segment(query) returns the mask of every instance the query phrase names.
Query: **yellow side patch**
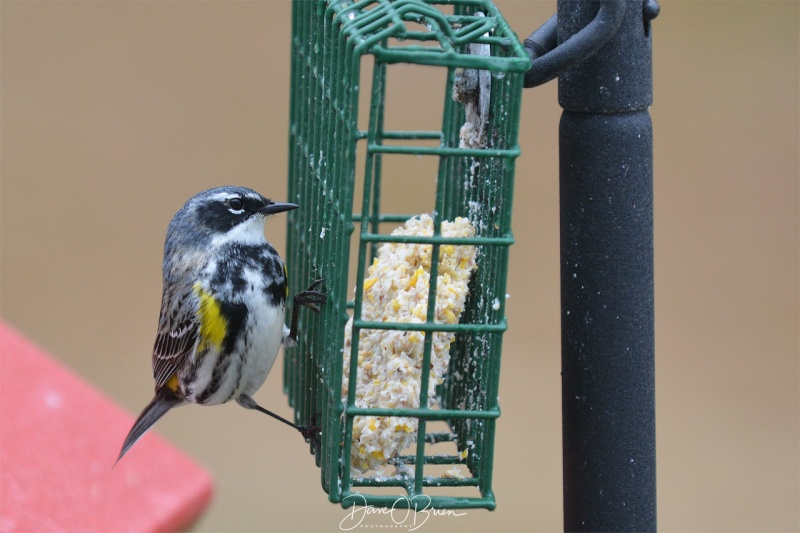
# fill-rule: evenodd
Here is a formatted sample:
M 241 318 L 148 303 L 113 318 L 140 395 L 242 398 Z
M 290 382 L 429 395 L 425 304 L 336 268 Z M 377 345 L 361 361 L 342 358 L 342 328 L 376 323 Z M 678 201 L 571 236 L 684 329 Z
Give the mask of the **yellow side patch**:
M 198 311 L 198 317 L 200 321 L 199 335 L 200 339 L 198 347 L 198 351 L 203 351 L 213 347 L 220 350 L 227 331 L 227 323 L 221 312 L 220 304 L 212 295 L 202 289 L 199 282 L 194 285 L 194 289 L 200 300 L 200 305 Z
M 285 277 L 286 282 L 285 285 L 286 287 L 285 292 L 286 292 L 285 296 L 288 300 L 289 293 L 288 276 L 288 272 L 285 262 L 283 265 L 283 269 Z

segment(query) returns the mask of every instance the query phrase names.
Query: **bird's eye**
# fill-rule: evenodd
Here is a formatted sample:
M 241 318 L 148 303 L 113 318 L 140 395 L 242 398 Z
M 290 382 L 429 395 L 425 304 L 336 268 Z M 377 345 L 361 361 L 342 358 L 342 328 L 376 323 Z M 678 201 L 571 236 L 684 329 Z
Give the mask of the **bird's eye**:
M 242 211 L 244 207 L 244 203 L 242 199 L 237 197 L 235 197 L 228 200 L 228 207 L 233 211 Z

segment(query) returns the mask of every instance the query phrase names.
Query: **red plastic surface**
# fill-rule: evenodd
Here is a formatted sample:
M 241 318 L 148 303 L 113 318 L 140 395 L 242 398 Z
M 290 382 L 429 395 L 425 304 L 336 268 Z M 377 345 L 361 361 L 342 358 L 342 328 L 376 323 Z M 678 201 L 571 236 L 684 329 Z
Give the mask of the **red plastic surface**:
M 173 531 L 189 525 L 209 503 L 212 490 L 211 478 L 203 468 L 151 431 L 114 467 L 114 463 L 124 437 L 134 421 L 133 417 L 5 324 L 0 321 L 0 531 Z

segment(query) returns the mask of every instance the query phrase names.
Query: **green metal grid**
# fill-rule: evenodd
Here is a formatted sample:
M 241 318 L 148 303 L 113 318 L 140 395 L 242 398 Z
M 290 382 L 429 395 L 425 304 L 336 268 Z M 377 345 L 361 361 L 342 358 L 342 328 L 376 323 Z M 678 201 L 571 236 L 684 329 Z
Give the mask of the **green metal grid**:
M 418 0 L 297 0 L 293 1 L 289 199 L 302 207 L 289 213 L 287 262 L 293 293 L 316 278 L 324 278 L 328 299 L 320 315 L 301 313 L 301 336 L 296 347 L 286 351 L 284 386 L 298 423 L 306 423 L 317 413 L 321 415 L 322 436 L 316 459 L 328 498 L 346 508 L 356 503 L 377 506 L 413 506 L 414 495 L 429 495 L 430 508 L 495 508 L 492 485 L 495 421 L 499 415 L 498 388 L 502 334 L 506 330 L 505 303 L 508 248 L 512 242 L 511 215 L 515 158 L 520 154 L 517 139 L 523 75 L 530 65 L 527 54 L 494 5 L 489 0 L 456 0 L 437 2 Z M 367 262 L 381 242 L 430 243 L 434 259 L 442 244 L 472 244 L 478 247 L 478 270 L 472 274 L 466 306 L 459 325 L 433 323 L 438 265 L 432 260 L 427 324 L 374 323 L 360 320 L 362 291 L 349 302 L 348 274 L 355 268 L 357 287 L 363 287 Z M 344 328 L 351 311 L 354 315 L 351 361 L 357 360 L 360 329 L 456 332 L 448 374 L 437 390 L 440 409 L 426 409 L 433 334 L 425 334 L 419 409 L 372 409 L 355 407 L 356 364 L 351 364 L 349 398 L 342 400 Z M 382 225 L 404 221 L 424 209 L 410 204 L 406 214 L 386 214 L 381 211 L 382 154 L 438 158 L 433 237 L 398 237 L 379 232 Z M 447 73 L 441 131 L 389 131 L 384 129 L 387 66 L 400 63 L 435 66 Z M 350 448 L 354 416 L 413 416 L 419 419 L 416 452 L 399 457 L 399 462 L 415 466 L 413 474 L 404 477 L 364 478 L 350 472 Z M 491 98 L 484 146 L 459 149 L 459 131 L 465 120 L 464 106 L 452 99 L 453 86 L 464 68 L 491 71 Z M 374 57 L 368 129 L 359 130 L 359 83 L 364 56 Z M 461 239 L 441 237 L 441 221 L 466 215 L 477 229 L 475 238 Z M 465 464 L 471 475 L 463 479 L 426 475 L 427 465 Z M 357 150 L 364 154 L 363 202 L 358 213 L 354 213 Z M 459 452 L 469 448 L 468 456 L 433 454 L 437 442 L 455 441 Z M 426 432 L 428 421 L 445 420 L 450 432 Z M 350 265 L 350 246 L 354 233 L 358 240 L 358 261 Z M 489 55 L 469 54 L 469 44 L 488 45 Z M 428 494 L 428 487 L 454 488 L 451 494 Z M 478 496 L 463 496 L 456 489 L 469 486 Z M 371 488 L 385 489 L 381 494 L 367 493 Z

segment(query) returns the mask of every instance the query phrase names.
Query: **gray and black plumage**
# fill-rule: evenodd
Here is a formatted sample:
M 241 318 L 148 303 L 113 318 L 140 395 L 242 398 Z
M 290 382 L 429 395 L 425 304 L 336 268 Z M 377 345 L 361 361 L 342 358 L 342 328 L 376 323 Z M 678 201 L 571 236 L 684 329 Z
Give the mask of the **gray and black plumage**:
M 265 381 L 281 345 L 293 343 L 297 328 L 295 312 L 291 329 L 285 326 L 285 303 L 288 293 L 287 276 L 284 262 L 263 235 L 266 216 L 298 208 L 296 204 L 274 202 L 248 188 L 227 186 L 204 191 L 191 198 L 175 215 L 169 225 L 164 249 L 162 305 L 152 359 L 156 395 L 139 417 L 125 440 L 117 460 L 121 459 L 134 443 L 171 408 L 188 403 L 215 405 L 234 400 L 244 407 L 266 413 L 300 430 L 306 439 L 313 437 L 314 427 L 296 425 L 259 406 L 251 397 Z M 316 289 L 318 282 L 295 297 L 295 303 L 316 310 L 326 297 Z

